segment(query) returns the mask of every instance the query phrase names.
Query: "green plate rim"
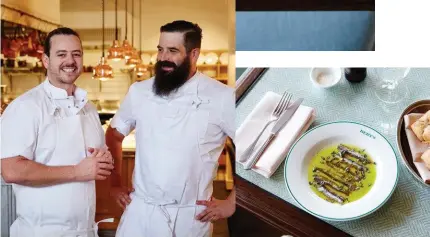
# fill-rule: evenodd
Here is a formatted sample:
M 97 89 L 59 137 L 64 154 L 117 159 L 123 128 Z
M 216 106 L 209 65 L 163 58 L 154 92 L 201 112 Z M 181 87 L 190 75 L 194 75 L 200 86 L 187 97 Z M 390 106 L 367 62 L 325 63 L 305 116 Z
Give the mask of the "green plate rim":
M 305 133 L 294 143 L 287 156 L 284 167 L 284 181 L 290 194 L 299 206 L 307 212 L 315 216 L 325 220 L 332 221 L 347 221 L 359 219 L 366 216 L 371 214 L 383 206 L 390 198 L 394 192 L 397 186 L 399 177 L 399 169 L 398 158 L 393 147 L 386 137 L 376 130 L 369 126 L 358 122 L 349 121 L 341 120 L 343 121 L 338 121 L 321 124 L 311 129 Z M 372 210 L 366 213 L 359 216 L 348 218 L 331 218 L 322 216 L 315 213 L 309 210 L 298 201 L 291 191 L 289 187 L 286 175 L 286 172 L 289 158 L 297 143 L 304 137 L 311 132 L 318 128 L 332 124 L 336 124 L 337 123 L 346 123 L 355 124 L 359 125 L 364 126 L 374 131 L 383 137 L 390 146 L 394 154 L 396 161 L 396 180 L 394 185 L 390 193 L 382 203 Z

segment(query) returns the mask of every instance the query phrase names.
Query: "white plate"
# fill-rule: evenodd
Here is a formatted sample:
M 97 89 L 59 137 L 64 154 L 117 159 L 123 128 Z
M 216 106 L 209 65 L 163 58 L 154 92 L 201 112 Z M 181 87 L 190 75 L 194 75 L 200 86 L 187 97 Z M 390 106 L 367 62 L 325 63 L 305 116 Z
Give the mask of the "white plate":
M 336 221 L 347 221 L 361 218 L 372 213 L 382 206 L 390 197 L 394 191 L 398 180 L 398 165 L 394 149 L 384 136 L 375 130 L 368 126 L 354 122 L 342 121 L 324 124 L 316 127 L 307 132 L 294 144 L 287 157 L 285 164 L 284 175 L 287 187 L 292 196 L 302 208 L 311 214 L 325 220 Z M 369 192 L 363 197 L 353 202 L 342 205 L 331 203 L 319 197 L 312 191 L 308 182 L 308 166 L 311 160 L 316 154 L 327 146 L 339 144 L 340 143 L 349 144 L 357 146 L 366 150 L 376 163 L 376 167 L 377 173 L 375 182 Z

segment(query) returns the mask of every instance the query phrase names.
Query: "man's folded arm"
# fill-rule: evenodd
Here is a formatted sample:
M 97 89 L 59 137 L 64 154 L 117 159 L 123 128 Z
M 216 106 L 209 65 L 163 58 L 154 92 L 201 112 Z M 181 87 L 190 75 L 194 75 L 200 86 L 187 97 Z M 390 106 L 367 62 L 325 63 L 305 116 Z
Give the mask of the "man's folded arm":
M 28 186 L 41 186 L 58 184 L 63 183 L 77 181 L 77 176 L 75 170 L 75 166 L 50 166 L 44 165 L 28 159 L 22 156 L 15 156 L 17 157 L 3 158 L 1 161 L 1 166 L 2 176 L 5 182 L 18 184 Z

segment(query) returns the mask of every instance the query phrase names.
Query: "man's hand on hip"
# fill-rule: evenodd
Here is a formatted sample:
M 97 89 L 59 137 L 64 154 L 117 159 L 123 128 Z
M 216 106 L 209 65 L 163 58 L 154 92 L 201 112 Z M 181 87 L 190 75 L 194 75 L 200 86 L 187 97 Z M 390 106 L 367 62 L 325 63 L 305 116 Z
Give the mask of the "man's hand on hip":
M 84 159 L 78 164 L 75 167 L 76 180 L 80 181 L 101 180 L 105 180 L 111 173 L 114 168 L 113 163 L 113 159 L 111 153 L 107 150 L 103 149 L 89 148 L 89 152 L 92 152 L 92 154 Z
M 134 189 L 133 188 L 121 187 L 117 187 L 113 186 L 115 187 L 111 187 L 110 192 L 111 197 L 113 197 L 116 201 L 119 206 L 124 210 L 128 204 L 129 205 L 131 202 L 130 193 L 134 191 Z
M 198 205 L 203 205 L 207 207 L 204 211 L 196 216 L 196 219 L 202 222 L 206 222 L 209 221 L 213 222 L 218 220 L 221 219 L 230 217 L 235 211 L 235 203 L 230 200 L 220 200 L 213 198 L 209 201 L 203 200 L 199 200 L 195 203 Z

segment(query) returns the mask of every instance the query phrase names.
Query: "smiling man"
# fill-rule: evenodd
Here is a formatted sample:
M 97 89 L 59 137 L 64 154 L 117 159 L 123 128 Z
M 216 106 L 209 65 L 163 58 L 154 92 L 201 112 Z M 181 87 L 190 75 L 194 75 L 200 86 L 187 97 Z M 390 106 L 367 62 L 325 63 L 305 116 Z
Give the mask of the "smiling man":
M 234 90 L 219 82 L 197 71 L 196 63 L 200 53 L 202 34 L 201 28 L 196 24 L 185 21 L 174 21 L 161 27 L 156 67 L 156 76 L 148 80 L 134 83 L 130 88 L 119 110 L 114 117 L 106 134 L 106 142 L 115 158 L 115 168 L 112 194 L 120 206 L 125 209 L 118 228 L 116 237 L 143 236 L 207 237 L 212 235 L 212 222 L 232 215 L 235 210 L 235 194 L 234 189 L 226 200 L 219 200 L 212 198 L 213 184 L 217 169 L 218 161 L 227 136 L 234 138 L 235 128 L 234 124 L 235 108 Z M 121 182 L 122 141 L 134 128 L 136 132 L 136 153 L 133 180 L 133 190 L 126 190 Z
M 103 130 L 95 107 L 87 101 L 87 93 L 83 90 L 76 87 L 74 83 L 82 72 L 82 48 L 80 38 L 76 32 L 68 28 L 58 28 L 48 34 L 45 43 L 45 51 L 43 57 L 43 63 L 47 70 L 47 78 L 43 83 L 15 99 L 7 108 L 1 118 L 1 170 L 3 179 L 7 182 L 12 184 L 16 199 L 17 218 L 11 226 L 11 237 L 47 237 L 72 236 L 93 237 L 97 235 L 95 224 L 95 180 L 104 180 L 110 174 L 113 167 L 111 154 L 106 149 Z

